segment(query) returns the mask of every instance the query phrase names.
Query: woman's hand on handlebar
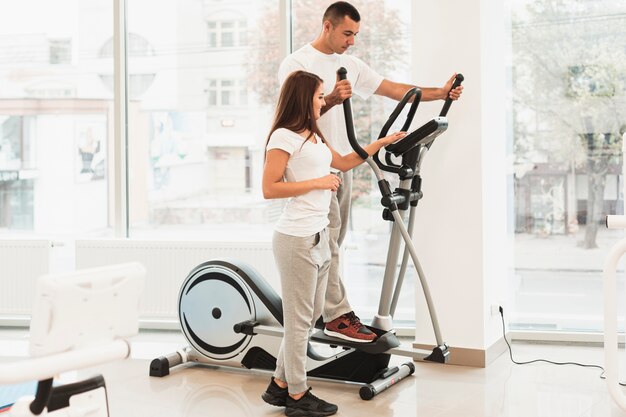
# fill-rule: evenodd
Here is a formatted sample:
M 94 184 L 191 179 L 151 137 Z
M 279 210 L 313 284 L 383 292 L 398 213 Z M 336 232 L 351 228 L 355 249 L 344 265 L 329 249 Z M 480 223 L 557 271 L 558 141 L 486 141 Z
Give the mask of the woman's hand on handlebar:
M 365 159 L 354 151 L 352 153 L 345 155 L 341 155 L 331 148 L 331 151 L 333 155 L 331 166 L 343 172 L 345 172 L 363 163 Z M 400 131 L 374 141 L 362 148 L 369 156 L 376 154 L 381 148 L 402 139 L 406 136 L 406 132 Z M 323 177 L 320 179 L 325 179 L 328 177 Z
M 317 179 L 318 188 L 324 190 L 330 190 L 334 192 L 336 191 L 341 183 L 341 179 L 338 175 L 334 174 L 330 174 Z
M 391 134 L 385 137 L 378 139 L 383 145 L 383 147 L 396 142 L 399 140 L 403 139 L 407 134 L 407 133 L 403 131 L 399 131 Z

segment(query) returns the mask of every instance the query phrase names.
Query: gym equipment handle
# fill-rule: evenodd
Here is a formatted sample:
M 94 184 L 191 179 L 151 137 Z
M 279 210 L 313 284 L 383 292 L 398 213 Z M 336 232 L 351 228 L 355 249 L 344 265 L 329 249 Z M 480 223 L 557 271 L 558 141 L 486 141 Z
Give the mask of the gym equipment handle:
M 415 96 L 412 103 L 404 124 L 401 130 L 404 131 L 408 131 L 421 99 L 422 91 L 417 87 L 413 87 L 405 93 L 405 94 L 389 117 L 382 129 L 379 135 L 379 139 L 386 136 L 390 128 L 400 114 L 411 97 Z
M 347 134 L 349 142 L 356 153 L 364 160 L 368 158 L 369 154 L 361 147 L 356 138 L 353 121 L 351 105 L 350 98 L 343 100 L 343 107 L 346 124 Z M 340 80 L 345 80 L 347 77 L 347 71 L 344 67 L 340 67 L 337 72 Z
M 446 117 L 446 116 L 453 101 L 449 96 L 449 91 L 448 93 L 448 97 L 447 97 L 443 107 L 439 116 L 442 117 Z M 461 84 L 464 80 L 464 76 L 461 74 L 457 74 L 454 81 L 452 86 L 451 89 L 452 90 L 456 88 L 461 85 Z
M 407 91 L 385 123 L 379 135 L 379 139 L 387 135 L 389 130 L 412 96 L 413 98 L 413 102 L 408 113 L 404 124 L 401 130 L 404 131 L 408 131 L 418 106 L 421 99 L 422 91 L 418 87 L 414 87 Z M 378 153 L 374 154 L 373 158 L 377 165 L 384 171 L 395 173 L 404 176 L 411 176 L 412 173 L 401 173 L 400 170 L 404 168 L 396 164 L 391 160 L 389 152 L 390 146 L 392 148 L 405 140 L 409 135 L 395 143 L 384 147 L 387 151 L 385 158 L 386 164 L 381 161 Z

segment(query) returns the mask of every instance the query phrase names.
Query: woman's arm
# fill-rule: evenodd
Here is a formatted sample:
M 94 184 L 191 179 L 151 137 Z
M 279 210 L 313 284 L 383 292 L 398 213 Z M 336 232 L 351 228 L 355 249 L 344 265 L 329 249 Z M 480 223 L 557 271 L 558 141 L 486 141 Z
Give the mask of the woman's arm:
M 291 182 L 287 182 L 283 181 L 284 174 L 290 154 L 282 149 L 272 149 L 267 152 L 263 174 L 262 185 L 263 195 L 265 199 L 287 198 L 301 195 L 313 190 L 327 190 L 336 191 L 340 183 L 340 179 L 336 175 L 330 174 L 326 176 L 305 181 Z
M 355 152 L 342 156 L 327 144 L 332 154 L 332 159 L 331 166 L 344 172 L 345 172 L 359 165 L 365 161 Z M 397 132 L 379 139 L 362 148 L 371 156 L 379 151 L 382 147 L 395 142 L 406 136 L 406 132 Z

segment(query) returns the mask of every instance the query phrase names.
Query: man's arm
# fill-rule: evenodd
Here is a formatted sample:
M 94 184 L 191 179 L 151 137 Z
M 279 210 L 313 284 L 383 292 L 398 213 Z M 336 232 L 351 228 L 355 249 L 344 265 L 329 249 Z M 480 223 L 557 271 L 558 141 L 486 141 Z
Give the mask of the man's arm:
M 461 95 L 463 87 L 461 86 L 451 90 L 456 74 L 453 75 L 442 88 L 424 87 L 419 87 L 422 92 L 422 96 L 421 101 L 445 100 L 449 95 L 453 100 L 457 100 Z M 407 91 L 415 86 L 407 84 L 399 83 L 384 79 L 375 92 L 375 94 L 387 97 L 397 101 L 401 100 Z

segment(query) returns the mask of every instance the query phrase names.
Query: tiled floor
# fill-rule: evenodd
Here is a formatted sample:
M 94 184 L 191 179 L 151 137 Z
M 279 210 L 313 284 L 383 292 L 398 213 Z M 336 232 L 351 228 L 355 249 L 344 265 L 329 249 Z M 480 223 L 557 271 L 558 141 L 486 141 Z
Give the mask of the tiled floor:
M 569 366 L 538 364 L 520 366 L 512 364 L 508 355 L 503 355 L 486 369 L 418 363 L 415 374 L 370 401 L 360 400 L 357 385 L 312 381 L 315 394 L 339 405 L 339 416 L 352 416 L 505 417 L 591 417 L 626 416 L 612 401 L 598 370 Z M 266 373 L 221 370 L 197 366 L 176 370 L 166 378 L 150 378 L 147 373 L 150 359 L 175 350 L 185 343 L 182 336 L 174 332 L 150 332 L 139 335 L 133 341 L 133 359 L 107 365 L 97 369 L 105 375 L 109 392 L 110 413 L 112 417 L 192 417 L 225 416 L 230 417 L 283 415 L 283 410 L 265 404 L 259 397 L 269 379 Z M 598 364 L 603 364 L 603 349 L 591 347 L 513 343 L 514 357 L 519 361 L 537 358 Z M 4 330 L 0 332 L 0 360 L 24 356 L 27 349 L 27 333 L 22 331 Z M 406 361 L 399 357 L 396 362 Z

